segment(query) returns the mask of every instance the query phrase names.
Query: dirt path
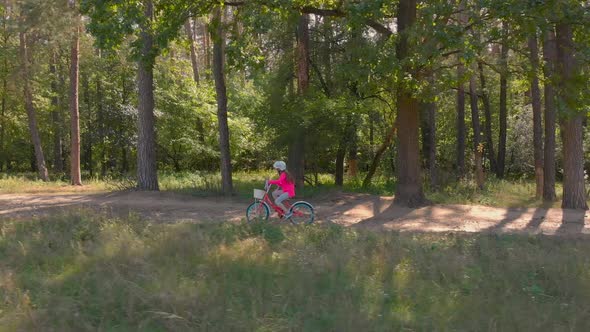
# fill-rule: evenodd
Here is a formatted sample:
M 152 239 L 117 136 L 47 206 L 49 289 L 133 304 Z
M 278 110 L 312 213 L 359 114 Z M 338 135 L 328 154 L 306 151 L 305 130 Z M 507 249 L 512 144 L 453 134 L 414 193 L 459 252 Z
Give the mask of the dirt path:
M 330 222 L 347 226 L 406 231 L 419 231 L 442 232 L 454 231 L 463 232 L 514 232 L 573 235 L 580 234 L 590 234 L 590 214 L 584 211 L 534 208 L 511 209 L 463 205 L 436 205 L 415 209 L 400 207 L 392 204 L 392 198 L 361 194 L 335 194 L 327 198 L 310 200 L 315 205 L 319 222 Z M 116 214 L 138 213 L 145 217 L 162 222 L 191 221 L 200 222 L 237 221 L 243 220 L 248 201 L 219 198 L 200 198 L 170 193 L 125 192 L 126 193 L 92 194 L 0 194 L 0 218 L 24 218 L 54 213 L 66 210 L 86 208 L 106 210 Z

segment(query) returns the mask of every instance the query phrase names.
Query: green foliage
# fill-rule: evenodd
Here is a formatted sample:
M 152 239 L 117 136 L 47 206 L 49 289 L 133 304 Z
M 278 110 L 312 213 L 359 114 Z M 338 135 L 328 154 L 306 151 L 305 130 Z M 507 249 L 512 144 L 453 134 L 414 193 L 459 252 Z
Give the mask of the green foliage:
M 146 19 L 144 11 L 147 1 L 84 1 L 80 3 L 87 29 L 81 35 L 80 113 L 82 136 L 82 167 L 87 178 L 128 176 L 135 171 L 137 132 L 136 60 L 140 57 L 140 39 L 142 29 L 154 37 L 155 45 L 143 60 L 154 63 L 158 168 L 167 174 L 212 174 L 220 168 L 214 84 L 211 78 L 211 32 L 216 27 L 207 18 L 214 8 L 222 7 L 226 34 L 226 71 L 229 105 L 230 144 L 233 168 L 238 171 L 253 171 L 267 168 L 275 159 L 287 159 L 289 146 L 300 129 L 305 132 L 306 167 L 312 181 L 315 175 L 336 172 L 336 153 L 345 151 L 345 170 L 351 165 L 351 154 L 355 152 L 361 174 L 366 171 L 395 121 L 397 89 L 401 86 L 423 101 L 436 101 L 437 166 L 442 174 L 452 174 L 456 157 L 456 87 L 478 73 L 475 63 L 482 62 L 491 106 L 493 145 L 498 146 L 499 74 L 503 67 L 499 60 L 498 48 L 501 42 L 508 46 L 508 177 L 518 179 L 532 176 L 532 138 L 529 87 L 533 74 L 541 75 L 541 84 L 550 81 L 542 77 L 542 66 L 533 73 L 525 42 L 534 31 L 542 41 L 541 32 L 557 22 L 573 23 L 578 69 L 575 79 L 558 88 L 560 115 L 589 113 L 590 88 L 585 83 L 590 73 L 590 39 L 587 4 L 576 1 L 467 1 L 461 12 L 456 3 L 436 0 L 419 2 L 416 24 L 407 32 L 410 47 L 408 56 L 401 62 L 397 59 L 396 46 L 399 39 L 394 27 L 399 1 L 266 0 L 248 1 L 239 6 L 227 5 L 215 1 L 153 0 L 155 16 Z M 28 171 L 34 167 L 20 81 L 18 77 L 18 30 L 23 29 L 30 34 L 31 72 L 34 97 L 44 152 L 50 166 L 57 164 L 54 155 L 57 133 L 61 132 L 62 158 L 67 166 L 69 153 L 68 79 L 72 16 L 79 13 L 67 7 L 66 2 L 27 0 L 5 7 L 0 18 L 0 81 L 7 81 L 6 88 L 0 83 L 0 95 L 6 107 L 0 125 L 4 134 L 0 149 L 0 170 L 16 173 Z M 310 15 L 310 87 L 304 96 L 297 92 L 295 34 L 301 10 L 315 9 L 331 15 Z M 394 141 L 386 150 L 379 164 L 376 182 L 370 191 L 391 194 L 395 185 L 395 163 L 396 145 Z M 193 19 L 200 84 L 193 82 L 190 55 L 182 27 L 188 17 Z M 346 180 L 350 190 L 357 191 L 358 177 Z M 57 73 L 49 76 L 49 64 L 55 54 Z M 456 77 L 458 63 L 464 64 L 466 71 L 462 77 Z M 561 149 L 558 143 L 558 179 L 561 179 Z M 473 156 L 467 152 L 467 170 L 473 169 Z M 471 115 L 467 109 L 466 126 L 472 128 Z M 472 131 L 468 129 L 467 146 L 472 147 Z M 57 107 L 51 104 L 54 97 L 59 99 Z M 508 28 L 508 34 L 501 28 L 504 22 Z M 54 174 L 65 180 L 68 174 Z

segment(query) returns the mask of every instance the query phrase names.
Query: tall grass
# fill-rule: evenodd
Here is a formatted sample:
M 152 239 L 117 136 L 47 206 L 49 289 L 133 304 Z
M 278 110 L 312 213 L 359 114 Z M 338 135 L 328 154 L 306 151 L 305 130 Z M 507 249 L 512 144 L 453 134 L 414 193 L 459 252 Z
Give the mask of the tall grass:
M 264 224 L 154 225 L 134 216 L 117 219 L 81 212 L 31 221 L 0 221 L 0 331 L 57 331 L 331 331 L 510 331 L 514 330 L 589 331 L 590 289 L 590 244 L 588 240 L 499 235 L 377 233 L 334 226 L 291 227 Z
M 489 178 L 486 182 L 483 190 L 479 190 L 474 180 L 460 180 L 445 186 L 436 191 L 429 191 L 426 196 L 434 202 L 441 204 L 470 204 L 505 207 L 560 207 L 561 202 L 562 188 L 561 182 L 556 184 L 556 190 L 558 198 L 555 202 L 548 204 L 544 203 L 541 199 L 536 199 L 536 185 L 534 181 L 528 180 L 506 180 L 493 178 Z
M 54 178 L 50 181 L 46 182 L 39 180 L 37 176 L 33 174 L 16 174 L 16 175 L 0 173 L 0 194 L 17 193 L 51 193 L 66 192 L 70 193 L 81 192 L 100 192 L 114 189 L 114 181 L 102 180 L 95 178 L 87 179 L 83 180 L 84 186 L 71 186 L 69 182 L 61 178 Z

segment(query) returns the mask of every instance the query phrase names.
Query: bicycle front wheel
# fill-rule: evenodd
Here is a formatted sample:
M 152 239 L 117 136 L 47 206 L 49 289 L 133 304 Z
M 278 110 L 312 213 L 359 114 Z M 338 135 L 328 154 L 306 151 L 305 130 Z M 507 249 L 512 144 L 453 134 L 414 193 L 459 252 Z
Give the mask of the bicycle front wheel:
M 270 210 L 267 204 L 263 202 L 259 201 L 253 203 L 248 206 L 246 213 L 246 217 L 248 222 L 260 222 L 267 221 L 270 215 Z
M 296 225 L 301 224 L 309 224 L 313 223 L 315 216 L 314 209 L 312 205 L 306 202 L 297 202 L 291 207 L 292 215 L 290 219 L 291 222 Z

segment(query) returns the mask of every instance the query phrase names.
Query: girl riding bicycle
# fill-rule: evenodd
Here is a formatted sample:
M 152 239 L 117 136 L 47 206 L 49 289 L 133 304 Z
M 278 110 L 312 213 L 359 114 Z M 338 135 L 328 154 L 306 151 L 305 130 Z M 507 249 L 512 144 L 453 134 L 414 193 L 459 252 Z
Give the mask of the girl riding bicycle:
M 282 209 L 284 213 L 284 218 L 287 219 L 291 217 L 292 212 L 289 212 L 283 203 L 286 199 L 291 198 L 295 196 L 295 186 L 293 178 L 287 170 L 286 163 L 283 161 L 277 161 L 273 164 L 273 168 L 277 170 L 279 174 L 279 178 L 276 180 L 272 180 L 268 181 L 269 185 L 276 185 L 280 187 L 271 193 L 276 205 Z

